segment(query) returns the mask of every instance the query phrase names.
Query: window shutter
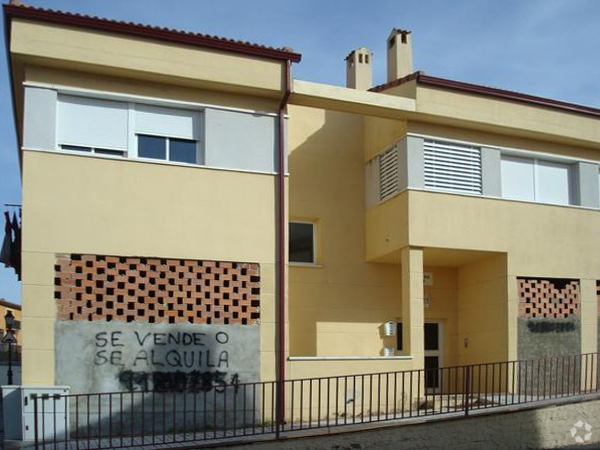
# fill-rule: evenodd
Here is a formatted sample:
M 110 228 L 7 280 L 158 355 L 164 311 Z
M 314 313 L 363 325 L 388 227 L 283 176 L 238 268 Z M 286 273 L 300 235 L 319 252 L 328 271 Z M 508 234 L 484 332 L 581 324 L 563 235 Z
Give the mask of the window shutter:
M 476 194 L 482 194 L 481 157 L 481 151 L 479 147 L 440 141 L 424 140 L 424 177 L 425 187 L 454 192 Z
M 549 161 L 544 161 L 536 160 L 536 167 L 535 181 L 536 187 L 536 200 L 543 203 L 567 205 L 571 203 L 571 182 L 570 178 L 571 166 L 567 164 Z
M 198 111 L 160 107 L 154 106 L 137 104 L 135 107 L 135 133 L 142 134 L 186 139 L 191 140 L 199 140 L 200 136 L 200 131 L 201 115 Z
M 398 154 L 397 147 L 395 146 L 379 155 L 380 185 L 380 200 L 384 201 L 398 192 Z
M 57 139 L 59 144 L 98 148 L 115 149 L 126 151 L 128 143 L 128 107 L 126 103 L 120 102 L 64 95 L 58 95 Z

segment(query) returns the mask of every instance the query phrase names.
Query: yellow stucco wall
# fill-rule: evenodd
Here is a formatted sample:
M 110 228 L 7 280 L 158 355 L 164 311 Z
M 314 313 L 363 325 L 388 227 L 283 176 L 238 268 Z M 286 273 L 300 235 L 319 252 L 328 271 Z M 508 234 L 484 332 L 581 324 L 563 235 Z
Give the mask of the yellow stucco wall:
M 407 128 L 407 124 L 405 121 L 382 118 L 370 116 L 365 116 L 365 161 L 369 161 L 388 146 L 396 141 L 406 134 Z
M 424 271 L 433 275 L 433 284 L 424 286 L 424 295 L 429 298 L 429 307 L 424 309 L 424 321 L 439 322 L 442 328 L 441 347 L 442 355 L 442 365 L 447 366 L 458 365 L 457 348 L 458 320 L 458 272 L 457 268 L 451 267 L 438 267 L 424 266 Z
M 409 191 L 409 243 L 417 246 L 491 251 L 508 253 L 508 275 L 595 279 L 600 277 L 600 254 L 592 249 L 600 248 L 600 215 L 598 211 L 566 206 L 557 206 L 443 193 L 419 191 Z
M 378 356 L 384 344 L 379 329 L 383 323 L 401 316 L 400 266 L 367 263 L 364 257 L 364 240 L 365 234 L 363 116 L 298 106 L 290 106 L 290 128 L 290 219 L 318 219 L 318 267 L 290 266 L 289 280 L 290 350 L 292 356 Z
M 506 258 L 505 254 L 487 258 L 464 265 L 458 268 L 458 308 L 457 321 L 458 325 L 457 340 L 457 362 L 461 365 L 505 361 L 509 359 L 509 333 L 516 333 L 516 315 L 509 319 L 509 310 L 507 289 Z
M 47 65 L 67 66 L 71 69 L 78 68 L 90 72 L 100 72 L 118 74 L 159 80 L 178 79 L 179 83 L 191 83 L 197 86 L 202 85 L 239 92 L 245 90 L 278 96 L 283 86 L 283 62 L 197 47 L 92 30 L 30 21 L 22 19 L 13 19 L 11 32 L 12 36 L 10 49 L 13 55 L 30 61 L 41 60 Z
M 454 126 L 466 124 L 471 128 L 487 131 L 497 132 L 503 129 L 510 134 L 531 138 L 537 133 L 545 134 L 558 142 L 581 143 L 586 141 L 594 143 L 597 150 L 600 142 L 600 129 L 597 125 L 597 118 L 519 103 L 501 100 L 479 95 L 473 95 L 442 89 L 418 86 L 416 95 L 418 115 L 424 119 L 442 123 L 446 122 Z M 414 120 L 420 120 L 415 115 Z
M 54 380 L 53 369 L 55 303 L 54 298 L 54 271 L 55 255 L 62 253 L 82 253 L 133 256 L 146 256 L 250 262 L 261 263 L 261 363 L 264 367 L 263 378 L 273 380 L 275 335 L 274 288 L 275 254 L 274 180 L 272 176 L 120 160 L 25 151 L 23 167 L 23 315 L 25 332 L 23 338 L 24 384 L 52 384 Z
M 581 291 L 582 306 L 589 305 L 583 312 L 582 323 L 587 323 L 582 332 L 583 348 L 587 351 L 594 348 L 593 338 L 596 332 L 592 305 L 595 300 L 593 285 L 600 276 L 600 255 L 592 249 L 600 248 L 600 216 L 597 211 L 572 207 L 547 205 L 436 192 L 407 191 L 368 212 L 367 245 L 374 245 L 366 253 L 371 257 L 381 258 L 385 255 L 375 253 L 385 249 L 393 254 L 396 250 L 388 244 L 407 240 L 411 246 L 446 249 L 450 255 L 455 251 L 454 265 L 458 266 L 458 362 L 463 363 L 516 358 L 516 324 L 518 297 L 516 290 L 516 277 L 521 276 L 580 279 L 583 284 L 592 286 Z M 404 226 L 393 227 L 389 223 L 397 223 L 399 215 L 393 212 L 407 205 L 408 237 L 402 235 L 406 230 Z M 476 252 L 498 252 L 501 255 L 487 258 Z M 464 338 L 477 335 L 477 340 L 470 339 L 469 348 L 464 348 Z M 465 256 L 464 250 L 475 252 L 475 261 Z
M 257 262 L 261 267 L 261 376 L 269 381 L 275 378 L 275 186 L 273 176 L 160 164 L 24 151 L 23 156 L 23 202 L 24 220 L 23 263 L 23 321 L 25 330 L 37 330 L 24 335 L 23 342 L 24 384 L 52 384 L 54 380 L 54 271 L 55 255 L 69 252 Z M 15 81 L 18 124 L 22 114 L 22 81 L 58 88 L 77 89 L 268 112 L 276 112 L 283 85 L 283 62 L 195 47 L 19 19 L 12 22 L 10 47 Z

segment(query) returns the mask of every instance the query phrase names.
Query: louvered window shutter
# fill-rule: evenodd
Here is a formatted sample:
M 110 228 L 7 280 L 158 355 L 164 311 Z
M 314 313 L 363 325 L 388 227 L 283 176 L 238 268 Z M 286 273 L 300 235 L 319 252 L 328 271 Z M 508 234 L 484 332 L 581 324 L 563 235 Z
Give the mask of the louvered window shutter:
M 395 146 L 379 155 L 380 183 L 380 200 L 383 201 L 389 198 L 398 192 L 398 152 L 396 146 Z
M 463 193 L 476 194 L 482 194 L 481 157 L 481 151 L 479 147 L 434 140 L 424 140 L 424 179 L 425 187 L 440 190 Z

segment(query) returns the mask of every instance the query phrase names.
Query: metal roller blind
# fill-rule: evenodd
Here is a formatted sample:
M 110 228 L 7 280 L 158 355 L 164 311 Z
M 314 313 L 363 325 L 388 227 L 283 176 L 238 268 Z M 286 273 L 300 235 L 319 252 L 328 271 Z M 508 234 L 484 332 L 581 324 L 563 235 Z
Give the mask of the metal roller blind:
M 380 200 L 383 201 L 398 192 L 398 152 L 395 146 L 379 155 L 380 185 Z
M 430 188 L 455 192 L 478 194 L 482 193 L 481 149 L 479 147 L 434 140 L 424 140 L 424 182 L 426 188 Z

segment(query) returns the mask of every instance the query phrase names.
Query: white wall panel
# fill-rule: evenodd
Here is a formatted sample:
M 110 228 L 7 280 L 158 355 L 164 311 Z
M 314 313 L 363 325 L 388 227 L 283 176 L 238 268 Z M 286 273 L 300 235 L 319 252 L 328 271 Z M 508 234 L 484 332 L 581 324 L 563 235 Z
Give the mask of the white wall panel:
M 534 165 L 533 160 L 525 158 L 503 155 L 501 162 L 501 177 L 502 197 L 507 199 L 534 201 L 535 197 L 534 172 Z
M 536 161 L 536 201 L 544 203 L 560 204 L 567 205 L 570 203 L 570 173 L 571 169 L 571 165 L 547 161 Z
M 205 109 L 206 140 L 205 148 L 206 166 L 234 169 L 276 172 L 276 142 L 277 130 L 276 117 L 258 115 L 211 109 Z

